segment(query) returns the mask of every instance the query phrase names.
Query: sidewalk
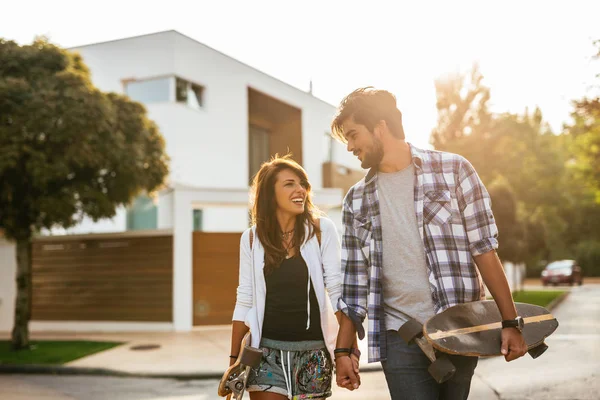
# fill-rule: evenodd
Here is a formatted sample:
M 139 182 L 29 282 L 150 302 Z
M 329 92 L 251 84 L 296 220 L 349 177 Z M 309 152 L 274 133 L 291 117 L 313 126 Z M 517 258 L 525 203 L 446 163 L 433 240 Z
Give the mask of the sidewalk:
M 68 363 L 64 366 L 44 367 L 37 368 L 29 366 L 20 367 L 0 365 L 0 372 L 16 371 L 23 372 L 40 372 L 127 375 L 153 377 L 204 378 L 220 378 L 228 365 L 230 350 L 231 325 L 196 327 L 192 332 L 177 333 L 173 332 L 91 333 L 31 333 L 31 340 L 88 340 L 125 342 L 120 346 Z M 367 339 L 359 341 L 359 347 L 363 355 L 361 359 L 361 372 L 381 370 L 380 363 L 367 364 Z M 151 346 L 157 344 L 157 348 L 145 350 L 133 350 L 132 347 L 142 345 Z M 0 338 L 8 338 L 10 333 L 0 333 Z
M 227 367 L 229 362 L 231 331 L 230 325 L 195 328 L 192 332 L 177 333 L 171 332 L 102 333 L 32 333 L 31 340 L 85 340 L 126 342 L 123 345 L 65 364 L 65 368 L 54 368 L 55 372 L 74 373 L 78 370 L 82 373 L 100 373 L 154 377 L 207 378 L 220 378 Z M 361 361 L 361 369 L 366 370 L 375 368 L 380 369 L 380 363 L 368 365 L 366 361 L 367 343 L 365 339 L 358 344 L 364 356 Z M 156 345 L 160 347 L 147 350 L 132 350 L 132 347 L 141 345 Z M 0 366 L 0 373 L 10 366 Z

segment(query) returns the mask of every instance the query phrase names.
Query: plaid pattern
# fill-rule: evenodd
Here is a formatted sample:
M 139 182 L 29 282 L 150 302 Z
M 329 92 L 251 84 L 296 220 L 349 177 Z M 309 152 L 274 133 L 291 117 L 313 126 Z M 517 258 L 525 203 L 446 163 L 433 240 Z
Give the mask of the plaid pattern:
M 455 154 L 419 149 L 410 145 L 415 171 L 414 201 L 417 220 L 426 255 L 428 275 L 435 312 L 438 313 L 453 305 L 482 299 L 485 295 L 473 257 L 496 249 L 498 232 L 491 209 L 491 201 L 487 191 L 473 167 L 465 158 Z M 383 305 L 382 278 L 383 253 L 382 230 L 377 187 L 376 169 L 371 169 L 365 178 L 353 186 L 345 197 L 343 207 L 342 269 L 344 273 L 342 298 L 340 304 L 343 312 L 353 320 L 361 340 L 365 334 L 362 323 L 369 314 L 369 363 L 386 359 L 386 346 Z

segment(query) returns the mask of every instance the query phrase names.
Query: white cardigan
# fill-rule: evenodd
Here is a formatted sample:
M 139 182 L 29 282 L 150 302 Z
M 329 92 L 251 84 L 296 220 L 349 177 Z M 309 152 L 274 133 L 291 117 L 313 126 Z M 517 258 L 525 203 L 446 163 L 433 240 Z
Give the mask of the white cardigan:
M 320 320 L 325 342 L 333 361 L 334 357 L 333 351 L 335 346 L 338 329 L 338 325 L 334 312 L 339 310 L 339 301 L 341 297 L 341 259 L 339 238 L 335 226 L 332 221 L 326 218 L 320 218 L 321 242 L 320 247 L 316 235 L 301 245 L 300 252 L 307 265 L 320 310 Z M 232 320 L 237 321 L 243 321 L 251 329 L 251 346 L 258 348 L 261 340 L 266 298 L 266 284 L 263 272 L 264 266 L 264 248 L 256 236 L 255 225 L 245 231 L 242 235 L 240 245 L 239 285 L 237 289 L 237 299 Z M 253 244 L 251 250 L 249 239 L 251 229 L 254 236 Z M 329 297 L 329 302 L 326 298 L 326 290 Z

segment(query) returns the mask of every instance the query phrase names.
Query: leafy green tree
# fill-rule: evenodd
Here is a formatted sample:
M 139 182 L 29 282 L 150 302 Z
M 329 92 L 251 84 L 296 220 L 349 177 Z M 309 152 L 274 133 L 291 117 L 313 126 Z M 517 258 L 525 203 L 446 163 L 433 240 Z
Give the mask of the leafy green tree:
M 595 201 L 600 205 L 600 98 L 590 99 L 586 98 L 582 100 L 574 102 L 574 110 L 572 114 L 573 122 L 571 126 L 567 127 L 567 134 L 571 135 L 572 139 L 572 145 L 574 156 L 574 162 L 572 166 L 573 171 L 579 176 L 589 189 L 595 193 Z
M 489 129 L 489 125 L 492 117 L 488 109 L 487 103 L 490 98 L 490 90 L 482 83 L 483 77 L 476 63 L 468 74 L 452 74 L 436 80 L 435 84 L 437 101 L 436 105 L 438 112 L 438 125 L 432 132 L 430 142 L 436 149 L 459 153 L 472 143 L 470 139 L 484 136 Z
M 541 259 L 547 259 L 551 252 L 562 247 L 556 246 L 567 228 L 565 207 L 569 200 L 564 187 L 567 183 L 566 166 L 569 156 L 568 152 L 543 120 L 542 112 L 537 107 L 533 112 L 525 111 L 522 115 L 509 113 L 497 115 L 490 113 L 487 108 L 487 102 L 490 98 L 490 90 L 485 87 L 481 73 L 476 66 L 469 74 L 452 76 L 436 82 L 439 122 L 433 131 L 431 141 L 437 149 L 461 154 L 472 163 L 493 197 L 493 206 L 500 233 L 500 244 L 499 253 L 501 258 L 516 262 L 524 261 L 535 264 Z
M 499 257 L 503 260 L 519 263 L 524 261 L 525 251 L 526 251 L 525 226 L 519 219 L 518 214 L 518 206 L 516 198 L 513 191 L 508 182 L 503 176 L 499 176 L 489 185 L 488 189 L 492 202 L 492 206 L 499 233 L 499 238 L 502 244 L 498 250 Z
M 57 47 L 43 38 L 38 38 L 30 45 L 21 46 L 12 41 L 0 40 L 0 227 L 8 239 L 16 242 L 17 274 L 17 294 L 12 342 L 13 349 L 27 348 L 29 340 L 28 323 L 30 319 L 31 289 L 31 238 L 43 228 L 74 226 L 85 214 L 94 220 L 113 217 L 117 207 L 128 204 L 133 197 L 142 191 L 150 192 L 159 188 L 168 173 L 168 158 L 164 151 L 164 141 L 155 124 L 148 119 L 144 107 L 119 94 L 102 92 L 93 86 L 88 70 L 80 56 Z

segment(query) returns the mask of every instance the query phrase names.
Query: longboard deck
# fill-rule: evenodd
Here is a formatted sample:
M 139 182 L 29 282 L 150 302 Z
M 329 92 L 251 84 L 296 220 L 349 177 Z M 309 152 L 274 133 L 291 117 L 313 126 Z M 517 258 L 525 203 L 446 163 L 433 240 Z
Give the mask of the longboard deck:
M 501 355 L 501 316 L 494 300 L 487 300 L 453 306 L 431 318 L 425 323 L 423 331 L 426 338 L 437 350 L 451 354 L 471 356 L 496 356 Z M 558 326 L 558 322 L 550 312 L 543 307 L 524 303 L 515 303 L 518 315 L 522 316 L 525 322 L 523 334 L 529 350 L 543 343 L 545 338 L 554 332 Z

